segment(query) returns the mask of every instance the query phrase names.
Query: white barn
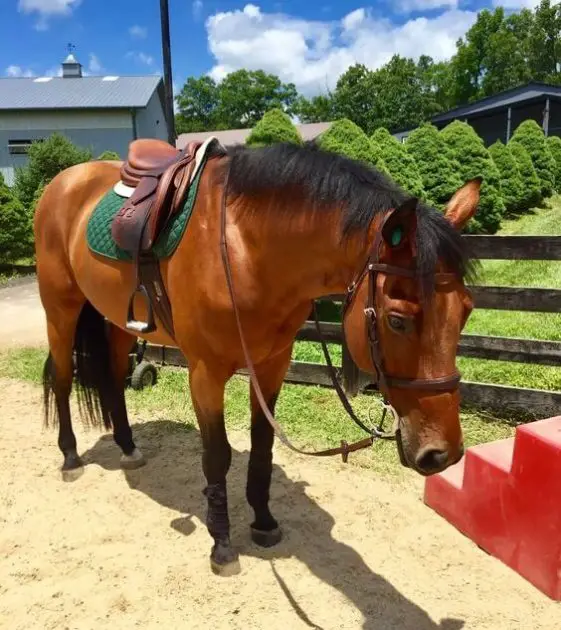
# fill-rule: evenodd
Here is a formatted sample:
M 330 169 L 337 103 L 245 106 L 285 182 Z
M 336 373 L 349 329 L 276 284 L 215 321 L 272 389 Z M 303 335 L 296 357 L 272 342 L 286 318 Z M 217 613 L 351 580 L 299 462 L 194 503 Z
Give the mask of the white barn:
M 83 76 L 81 64 L 70 53 L 62 64 L 62 77 L 0 78 L 0 171 L 8 185 L 13 185 L 15 168 L 26 165 L 28 148 L 32 141 L 44 139 L 54 132 L 62 133 L 79 146 L 92 149 L 94 157 L 107 150 L 115 151 L 124 158 L 129 142 L 142 136 L 168 140 L 168 125 L 165 114 L 164 87 L 162 78 L 156 75 L 134 76 Z

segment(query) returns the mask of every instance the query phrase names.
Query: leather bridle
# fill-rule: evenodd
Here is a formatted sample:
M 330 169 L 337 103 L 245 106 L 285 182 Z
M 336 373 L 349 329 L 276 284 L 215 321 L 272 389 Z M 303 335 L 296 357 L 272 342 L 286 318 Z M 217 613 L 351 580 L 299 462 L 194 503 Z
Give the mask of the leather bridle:
M 351 445 L 342 439 L 340 446 L 319 451 L 305 451 L 294 446 L 287 437 L 271 412 L 262 392 L 244 335 L 234 289 L 226 236 L 226 208 L 229 177 L 230 171 L 228 166 L 225 178 L 221 208 L 221 251 L 223 264 L 246 365 L 253 388 L 262 412 L 280 441 L 293 451 L 301 454 L 313 456 L 326 456 L 341 455 L 344 462 L 347 462 L 349 453 L 363 449 L 372 445 L 376 439 L 395 439 L 395 433 L 384 433 L 383 425 L 387 411 L 392 410 L 397 425 L 400 417 L 388 401 L 389 388 L 420 389 L 435 391 L 443 391 L 457 389 L 461 377 L 458 372 L 445 376 L 432 379 L 423 379 L 396 377 L 386 373 L 378 337 L 375 299 L 377 274 L 381 273 L 411 278 L 417 278 L 416 270 L 388 265 L 379 262 L 380 251 L 382 242 L 382 229 L 379 230 L 371 253 L 362 271 L 348 289 L 343 308 L 342 328 L 344 333 L 345 317 L 357 294 L 357 290 L 368 274 L 368 299 L 365 314 L 366 329 L 372 362 L 377 374 L 377 385 L 384 398 L 384 412 L 379 427 L 369 427 L 357 417 L 339 381 L 320 328 L 315 302 L 313 304 L 315 323 L 334 387 L 346 411 L 351 419 L 370 436 Z M 436 273 L 435 284 L 447 283 L 457 278 L 453 273 Z
M 342 323 L 344 328 L 344 324 L 347 313 L 356 296 L 358 289 L 368 275 L 368 295 L 367 304 L 364 310 L 367 336 L 372 364 L 376 371 L 378 388 L 387 399 L 389 387 L 400 389 L 419 389 L 431 391 L 445 391 L 458 387 L 462 375 L 457 371 L 449 375 L 430 379 L 406 378 L 389 375 L 385 370 L 378 336 L 376 304 L 375 300 L 377 276 L 380 272 L 386 275 L 394 275 L 411 279 L 419 279 L 415 268 L 407 268 L 390 265 L 379 262 L 384 222 L 382 222 L 370 255 L 364 268 L 357 278 L 348 288 L 343 307 Z M 438 272 L 433 276 L 436 287 L 454 282 L 458 278 L 454 273 Z

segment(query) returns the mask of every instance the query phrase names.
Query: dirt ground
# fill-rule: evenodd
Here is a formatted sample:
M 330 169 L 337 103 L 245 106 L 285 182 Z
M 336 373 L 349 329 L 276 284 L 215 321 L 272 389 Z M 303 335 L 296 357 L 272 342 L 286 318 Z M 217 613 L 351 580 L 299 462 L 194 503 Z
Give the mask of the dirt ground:
M 38 287 L 35 277 L 29 277 L 17 281 L 0 288 L 0 319 L 1 323 L 0 330 L 0 348 L 19 346 L 31 346 L 46 345 L 46 328 L 44 311 L 40 302 Z
M 165 418 L 135 418 L 134 432 L 149 462 L 142 470 L 123 472 L 118 467 L 119 453 L 110 436 L 76 426 L 80 449 L 87 463 L 84 475 L 73 483 L 63 483 L 59 473 L 60 458 L 54 433 L 41 429 L 40 389 L 24 383 L 0 380 L 1 397 L 0 431 L 0 628 L 13 630 L 162 628 L 177 629 L 283 629 L 455 630 L 466 629 L 550 630 L 561 627 L 561 605 L 552 602 L 519 576 L 475 546 L 422 503 L 422 480 L 414 476 L 405 485 L 374 478 L 371 472 L 344 465 L 337 461 L 298 457 L 277 446 L 271 505 L 286 535 L 279 547 L 265 552 L 251 543 L 248 530 L 251 515 L 244 498 L 248 440 L 246 434 L 230 436 L 235 451 L 229 478 L 229 499 L 233 541 L 241 553 L 242 574 L 227 579 L 212 575 L 209 564 L 210 539 L 204 525 L 205 508 L 198 432 Z

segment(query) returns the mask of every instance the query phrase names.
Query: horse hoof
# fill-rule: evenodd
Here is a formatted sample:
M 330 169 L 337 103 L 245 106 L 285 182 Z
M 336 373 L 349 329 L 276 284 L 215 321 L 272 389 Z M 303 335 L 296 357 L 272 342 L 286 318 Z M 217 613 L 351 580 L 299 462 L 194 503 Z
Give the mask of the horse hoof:
M 213 549 L 210 558 L 211 569 L 214 574 L 223 577 L 228 577 L 240 574 L 241 568 L 238 555 L 229 544 L 216 543 Z
M 65 482 L 73 482 L 79 479 L 83 475 L 84 471 L 84 466 L 79 466 L 74 468 L 68 469 L 62 469 L 61 472 L 62 480 Z
M 215 561 L 211 558 L 210 565 L 211 563 L 211 569 L 214 574 L 223 577 L 231 577 L 240 573 L 241 571 L 241 566 L 238 558 L 234 560 L 225 564 L 220 564 Z
M 145 465 L 146 461 L 143 455 L 139 449 L 135 448 L 131 454 L 127 455 L 123 454 L 120 460 L 121 468 L 128 470 L 132 470 L 137 469 Z
M 283 536 L 282 531 L 279 527 L 269 531 L 265 531 L 256 529 L 251 526 L 251 537 L 253 542 L 259 546 L 264 548 L 268 548 L 272 547 L 276 545 L 281 541 Z

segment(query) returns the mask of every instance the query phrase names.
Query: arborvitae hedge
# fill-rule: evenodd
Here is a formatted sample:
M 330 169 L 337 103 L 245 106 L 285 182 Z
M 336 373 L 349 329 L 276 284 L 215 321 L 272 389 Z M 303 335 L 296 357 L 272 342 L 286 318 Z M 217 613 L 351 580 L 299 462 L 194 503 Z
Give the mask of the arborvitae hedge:
M 319 146 L 324 150 L 341 154 L 353 159 L 365 162 L 386 173 L 389 172 L 381 156 L 382 151 L 376 142 L 371 141 L 361 128 L 351 121 L 347 119 L 341 119 L 334 122 L 316 141 Z
M 547 144 L 550 150 L 552 156 L 555 162 L 555 187 L 556 191 L 561 193 L 561 138 L 556 136 L 551 136 L 547 138 Z
M 460 164 L 460 176 L 464 182 L 477 177 L 482 177 L 481 196 L 478 210 L 474 218 L 468 223 L 467 230 L 473 232 L 479 232 L 492 234 L 496 232 L 500 226 L 501 219 L 505 212 L 505 208 L 500 191 L 500 177 L 497 168 L 483 142 L 471 126 L 466 123 L 456 120 L 448 125 L 440 132 L 449 149 L 451 156 Z
M 525 204 L 525 193 L 523 189 L 522 180 L 517 163 L 509 148 L 503 144 L 499 139 L 494 144 L 489 147 L 489 151 L 494 162 L 499 172 L 500 178 L 500 191 L 508 214 L 512 214 L 525 211 L 529 209 Z
M 297 129 L 290 119 L 288 115 L 278 108 L 274 108 L 266 112 L 262 118 L 254 127 L 246 140 L 246 144 L 250 146 L 262 146 L 286 142 L 296 144 L 302 144 L 302 139 Z
M 118 153 L 114 151 L 108 150 L 103 152 L 95 159 L 99 161 L 104 160 L 115 161 L 119 161 L 122 159 Z
M 448 151 L 445 143 L 435 126 L 429 123 L 425 123 L 411 133 L 406 140 L 404 145 L 409 155 L 413 157 L 417 166 L 426 195 L 427 201 L 438 208 L 443 208 L 463 183 L 459 175 L 459 165 L 453 160 L 448 157 Z
M 521 143 L 515 143 L 509 142 L 508 147 L 511 153 L 515 159 L 518 167 L 522 182 L 523 200 L 522 207 L 529 209 L 537 206 L 541 203 L 542 199 L 540 181 L 534 167 L 530 156 L 528 152 Z
M 383 128 L 378 128 L 370 138 L 380 146 L 383 160 L 392 178 L 406 191 L 412 195 L 423 199 L 426 195 L 420 173 L 414 158 L 409 154 L 404 145 L 391 135 L 387 129 Z
M 555 181 L 555 162 L 549 148 L 549 146 L 546 142 L 544 133 L 542 129 L 535 120 L 526 120 L 518 126 L 513 135 L 510 142 L 522 144 L 529 153 L 540 182 L 542 196 L 545 198 L 549 197 L 553 194 Z

